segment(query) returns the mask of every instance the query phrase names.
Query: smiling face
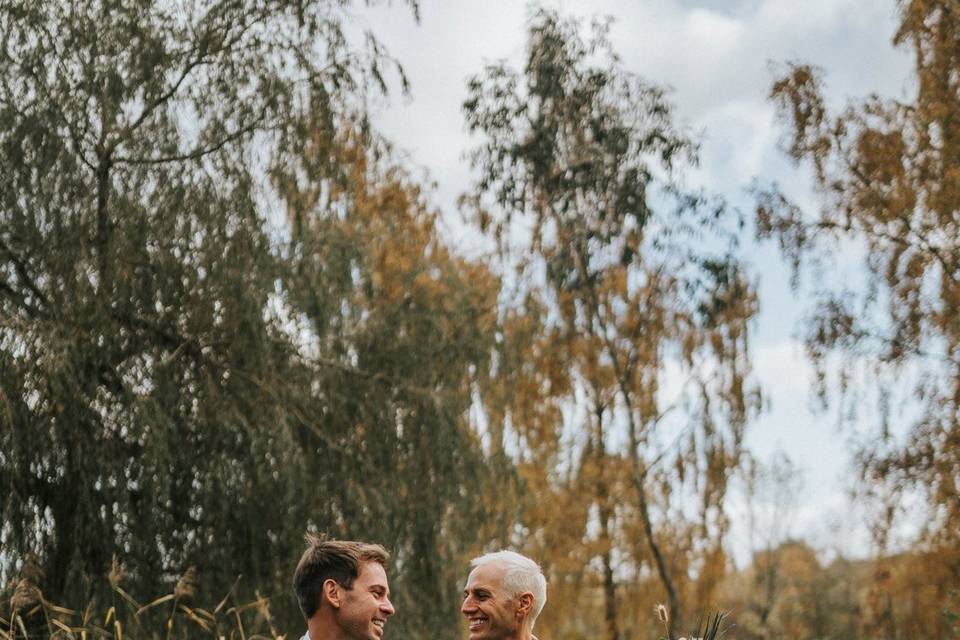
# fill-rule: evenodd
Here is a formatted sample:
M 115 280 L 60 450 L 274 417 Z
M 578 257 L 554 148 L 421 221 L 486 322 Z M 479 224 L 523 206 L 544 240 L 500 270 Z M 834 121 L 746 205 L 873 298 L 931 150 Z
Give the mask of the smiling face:
M 464 591 L 464 598 L 461 611 L 468 623 L 470 640 L 493 640 L 519 638 L 522 632 L 523 616 L 520 615 L 521 602 L 519 597 L 512 597 L 503 587 L 505 567 L 495 564 L 486 564 L 474 568 L 469 575 Z
M 359 575 L 353 582 L 352 588 L 348 590 L 341 587 L 342 600 L 336 616 L 336 621 L 340 631 L 340 637 L 352 640 L 378 640 L 383 637 L 384 628 L 387 618 L 394 614 L 394 608 L 389 599 L 389 589 L 384 567 L 377 562 L 367 562 L 361 565 Z

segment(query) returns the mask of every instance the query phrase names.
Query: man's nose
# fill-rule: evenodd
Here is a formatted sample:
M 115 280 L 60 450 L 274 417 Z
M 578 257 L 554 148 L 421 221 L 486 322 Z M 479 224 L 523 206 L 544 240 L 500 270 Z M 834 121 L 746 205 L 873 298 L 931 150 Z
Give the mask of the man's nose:
M 464 599 L 461 609 L 461 612 L 466 615 L 468 615 L 476 610 L 475 604 L 472 598 L 468 597 Z
M 389 599 L 385 599 L 383 603 L 381 604 L 380 609 L 385 615 L 389 616 L 395 614 L 395 609 Z

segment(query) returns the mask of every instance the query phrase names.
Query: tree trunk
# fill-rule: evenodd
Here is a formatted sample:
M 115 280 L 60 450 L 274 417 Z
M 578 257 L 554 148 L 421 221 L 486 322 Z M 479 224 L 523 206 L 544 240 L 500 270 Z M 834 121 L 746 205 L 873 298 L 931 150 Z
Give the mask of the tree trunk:
M 602 554 L 604 573 L 603 591 L 604 595 L 606 637 L 610 640 L 619 640 L 620 636 L 617 621 L 616 586 L 614 579 L 612 563 L 612 554 L 609 549 Z M 609 529 L 605 518 L 602 514 L 603 522 L 603 534 L 609 542 Z
M 589 284 L 591 314 L 602 329 L 598 334 L 602 337 L 611 362 L 627 415 L 632 480 L 638 496 L 638 506 L 649 550 L 654 559 L 658 576 L 667 594 L 669 610 L 668 633 L 670 637 L 674 637 L 681 614 L 680 604 L 675 587 L 661 550 L 654 537 L 645 487 L 646 468 L 639 456 L 639 439 L 636 414 L 629 382 L 629 374 L 621 362 L 615 345 L 611 340 L 607 331 L 605 318 L 601 311 L 601 303 L 594 284 L 588 276 L 587 263 L 582 247 L 574 245 L 574 253 L 577 269 Z

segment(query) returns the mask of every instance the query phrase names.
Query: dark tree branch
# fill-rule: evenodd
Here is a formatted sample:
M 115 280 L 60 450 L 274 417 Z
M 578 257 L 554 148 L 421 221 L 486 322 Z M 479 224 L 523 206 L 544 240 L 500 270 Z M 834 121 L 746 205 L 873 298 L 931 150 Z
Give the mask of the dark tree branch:
M 13 264 L 18 279 L 43 306 L 49 308 L 50 306 L 48 299 L 29 275 L 26 266 L 16 253 L 10 249 L 4 240 L 0 237 L 0 254 Z M 41 309 L 40 311 L 46 312 Z
M 149 158 L 134 158 L 118 156 L 114 159 L 114 164 L 139 165 L 152 165 L 192 161 L 201 159 L 222 149 L 228 145 L 256 131 L 266 119 L 266 114 L 262 114 L 254 123 L 245 126 L 208 146 L 201 146 L 187 153 Z

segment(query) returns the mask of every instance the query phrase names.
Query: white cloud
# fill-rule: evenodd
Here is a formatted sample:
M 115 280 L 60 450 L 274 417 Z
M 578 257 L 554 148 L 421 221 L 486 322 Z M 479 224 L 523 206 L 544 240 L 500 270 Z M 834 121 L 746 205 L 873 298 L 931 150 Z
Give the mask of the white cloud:
M 691 11 L 685 18 L 685 38 L 697 42 L 709 42 L 713 51 L 722 55 L 727 52 L 732 52 L 737 49 L 744 35 L 745 26 L 742 21 L 712 10 L 698 8 Z

